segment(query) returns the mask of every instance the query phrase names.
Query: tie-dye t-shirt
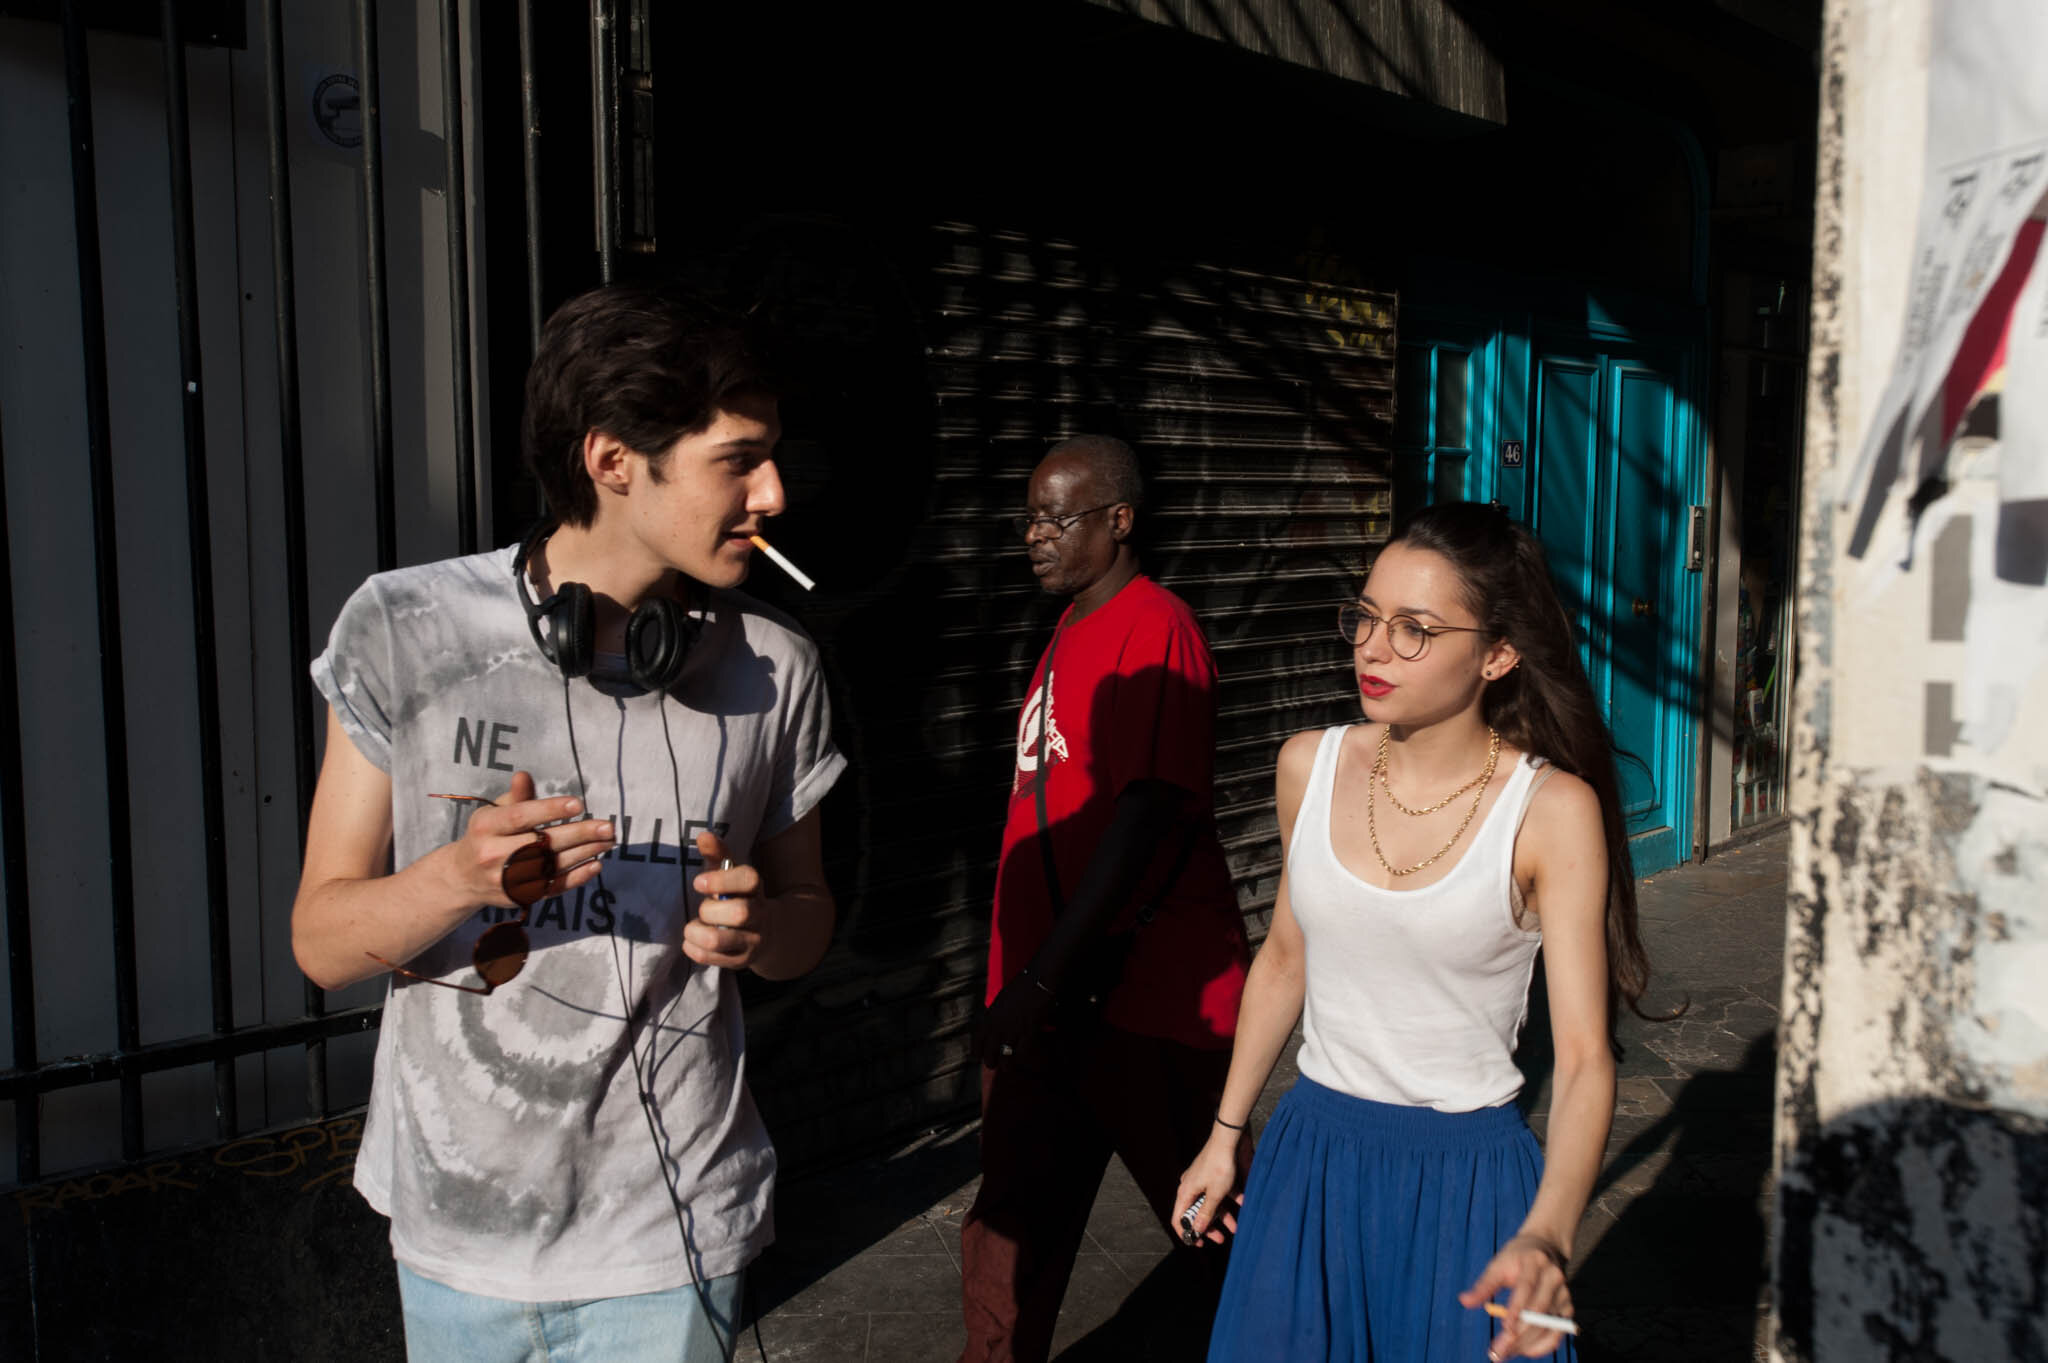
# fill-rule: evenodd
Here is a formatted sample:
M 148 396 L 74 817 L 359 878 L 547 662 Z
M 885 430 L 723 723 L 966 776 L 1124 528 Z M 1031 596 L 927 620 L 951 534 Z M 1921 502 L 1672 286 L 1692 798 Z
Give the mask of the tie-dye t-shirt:
M 356 747 L 392 778 L 393 867 L 401 868 L 459 835 L 471 806 L 429 798 L 430 793 L 501 796 L 516 769 L 532 773 L 540 795 L 583 794 L 590 814 L 615 820 L 619 843 L 597 881 L 531 909 L 526 968 L 488 998 L 393 976 L 354 1181 L 374 1208 L 390 1217 L 394 1257 L 418 1273 L 464 1291 L 517 1300 L 584 1299 L 663 1290 L 741 1269 L 770 1241 L 774 1151 L 746 1088 L 741 1006 L 731 972 L 695 966 L 680 950 L 681 927 L 695 908 L 696 832 L 710 826 L 741 861 L 816 805 L 842 770 L 815 646 L 791 621 L 738 593 L 711 591 L 681 680 L 665 695 L 601 677 L 567 682 L 535 645 L 514 587 L 511 548 L 373 576 L 346 603 L 312 675 Z M 408 965 L 421 974 L 476 985 L 470 958 L 476 936 L 508 912 L 486 908 Z M 638 1095 L 651 1092 L 653 1133 Z

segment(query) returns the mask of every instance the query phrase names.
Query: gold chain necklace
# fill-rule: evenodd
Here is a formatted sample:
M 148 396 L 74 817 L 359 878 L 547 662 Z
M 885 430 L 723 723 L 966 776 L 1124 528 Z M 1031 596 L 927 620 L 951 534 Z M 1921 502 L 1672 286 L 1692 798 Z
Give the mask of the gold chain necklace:
M 1439 812 L 1490 777 L 1499 746 L 1499 735 L 1489 727 L 1491 742 L 1488 763 L 1482 774 L 1469 781 L 1435 803 L 1419 809 L 1412 809 L 1401 802 L 1392 790 L 1389 775 L 1386 768 L 1387 748 L 1387 731 L 1383 730 L 1374 771 L 1380 787 L 1397 810 L 1404 815 L 1419 817 Z
M 1427 868 L 1455 846 L 1475 816 L 1496 768 L 1501 742 L 1498 732 L 1489 725 L 1489 750 L 1486 764 L 1477 782 L 1478 792 L 1456 831 L 1448 842 L 1425 860 L 1404 869 L 1394 867 L 1386 858 L 1377 836 L 1375 812 L 1375 787 L 1385 782 L 1387 766 L 1390 728 L 1384 728 L 1378 743 L 1375 762 L 1368 786 L 1368 828 L 1373 850 L 1384 869 L 1394 878 L 1411 875 Z M 1432 808 L 1440 809 L 1473 783 Z M 1403 810 L 1408 813 L 1429 812 Z M 1389 787 L 1389 799 L 1393 798 Z

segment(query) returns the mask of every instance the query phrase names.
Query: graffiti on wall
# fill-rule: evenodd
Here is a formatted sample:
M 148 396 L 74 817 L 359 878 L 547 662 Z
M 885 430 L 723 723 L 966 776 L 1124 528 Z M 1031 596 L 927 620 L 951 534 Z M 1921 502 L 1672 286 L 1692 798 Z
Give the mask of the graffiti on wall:
M 281 1132 L 246 1137 L 202 1153 L 47 1183 L 14 1192 L 13 1199 L 24 1224 L 32 1222 L 36 1216 L 126 1195 L 197 1191 L 205 1177 L 222 1175 L 278 1183 L 299 1194 L 351 1178 L 361 1137 L 362 1117 L 346 1116 Z
M 1371 285 L 1357 267 L 1328 251 L 1309 250 L 1298 253 L 1293 263 L 1309 284 L 1300 299 L 1302 305 L 1331 319 L 1336 324 L 1324 327 L 1324 336 L 1339 347 L 1378 356 L 1390 356 L 1394 339 L 1396 303 L 1391 295 L 1365 292 Z

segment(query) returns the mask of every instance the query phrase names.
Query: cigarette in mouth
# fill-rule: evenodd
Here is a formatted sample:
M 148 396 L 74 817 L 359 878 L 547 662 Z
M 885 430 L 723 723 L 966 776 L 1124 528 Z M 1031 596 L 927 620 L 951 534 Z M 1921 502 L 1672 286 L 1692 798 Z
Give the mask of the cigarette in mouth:
M 749 536 L 751 543 L 765 554 L 807 591 L 816 589 L 814 581 L 799 569 L 783 554 L 766 541 L 762 536 L 757 534 Z
M 1575 1336 L 1579 1333 L 1577 1322 L 1570 1318 L 1523 1309 L 1519 1314 L 1521 1321 L 1527 1324 Z M 1482 1307 L 1488 1314 L 1501 1319 L 1511 1315 L 1507 1307 L 1495 1302 L 1485 1302 Z

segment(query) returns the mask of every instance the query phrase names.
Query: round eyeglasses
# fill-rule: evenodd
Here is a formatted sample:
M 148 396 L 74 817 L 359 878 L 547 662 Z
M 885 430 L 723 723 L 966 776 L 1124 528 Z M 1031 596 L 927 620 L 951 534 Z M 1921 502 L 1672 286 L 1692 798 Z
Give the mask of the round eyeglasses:
M 1389 644 L 1396 656 L 1411 661 L 1421 656 L 1434 635 L 1446 632 L 1486 632 L 1478 627 L 1426 626 L 1409 615 L 1379 616 L 1357 603 L 1346 603 L 1339 607 L 1338 634 L 1354 649 L 1363 646 L 1381 623 L 1386 625 Z
M 1122 504 L 1118 502 L 1110 502 L 1063 516 L 1039 515 L 1023 515 L 1011 518 L 1010 523 L 1018 535 L 1028 537 L 1036 528 L 1044 540 L 1057 540 L 1062 538 L 1067 529 L 1082 518 L 1095 512 Z

